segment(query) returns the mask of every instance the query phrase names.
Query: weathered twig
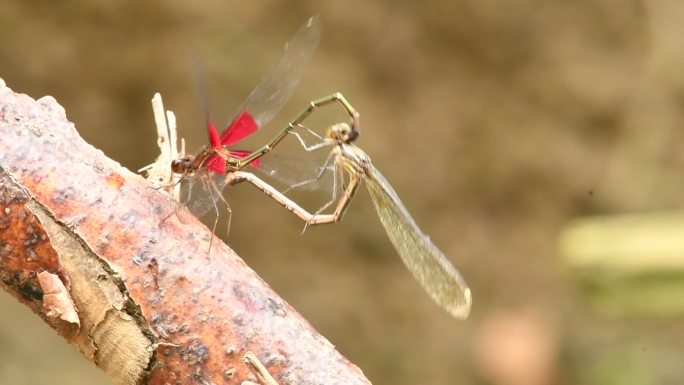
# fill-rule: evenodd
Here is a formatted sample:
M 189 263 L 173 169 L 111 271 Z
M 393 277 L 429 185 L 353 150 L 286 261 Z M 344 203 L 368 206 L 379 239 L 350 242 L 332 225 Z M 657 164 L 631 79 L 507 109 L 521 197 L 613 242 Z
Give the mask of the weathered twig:
M 211 232 L 185 210 L 180 210 L 170 197 L 154 189 L 141 177 L 120 166 L 83 141 L 66 119 L 64 111 L 51 96 L 35 101 L 28 96 L 14 93 L 0 80 L 0 285 L 28 306 L 109 375 L 116 384 L 218 384 L 260 380 L 253 373 L 256 356 L 279 384 L 368 384 L 361 371 L 343 357 L 292 308 L 280 298 L 225 244 L 216 241 L 208 254 Z M 248 351 L 254 352 L 247 366 L 242 360 Z
M 171 162 L 176 159 L 182 159 L 185 155 L 185 142 L 181 137 L 181 149 L 178 151 L 178 145 L 175 114 L 171 110 L 165 111 L 163 104 L 161 95 L 156 92 L 151 101 L 154 115 L 157 134 L 157 144 L 160 150 L 160 154 L 154 163 L 148 165 L 138 170 L 138 172 L 144 172 L 148 181 L 157 189 L 163 189 L 173 196 L 176 201 L 180 201 L 180 175 L 172 172 L 171 166 Z

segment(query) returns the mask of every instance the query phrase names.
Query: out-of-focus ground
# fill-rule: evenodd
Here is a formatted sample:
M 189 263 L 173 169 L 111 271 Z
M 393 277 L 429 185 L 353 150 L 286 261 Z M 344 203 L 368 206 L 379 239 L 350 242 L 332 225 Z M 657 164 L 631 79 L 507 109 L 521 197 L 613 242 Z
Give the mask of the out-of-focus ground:
M 309 229 L 301 236 L 302 223 L 249 186 L 236 186 L 225 193 L 234 210 L 229 244 L 376 384 L 626 384 L 672 384 L 684 382 L 682 309 L 672 307 L 656 312 L 627 306 L 606 312 L 595 297 L 612 287 L 610 304 L 635 301 L 638 291 L 606 270 L 570 268 L 559 246 L 560 234 L 573 219 L 587 216 L 681 210 L 684 206 L 684 22 L 684 2 L 674 0 L 636 1 L 492 1 L 372 2 L 360 1 L 220 2 L 123 1 L 114 3 L 8 0 L 0 8 L 0 75 L 12 89 L 37 97 L 51 94 L 62 104 L 84 138 L 132 170 L 151 162 L 157 156 L 150 99 L 157 90 L 178 117 L 180 130 L 191 150 L 204 143 L 203 115 L 192 80 L 192 53 L 199 51 L 208 68 L 214 117 L 227 121 L 281 50 L 282 45 L 308 16 L 319 14 L 325 30 L 321 46 L 295 95 L 267 132 L 267 136 L 300 111 L 307 101 L 338 90 L 345 93 L 362 114 L 363 133 L 358 141 L 394 186 L 417 221 L 462 272 L 474 294 L 472 318 L 459 323 L 432 304 L 405 270 L 387 239 L 364 191 L 360 190 L 342 224 Z M 0 384 L 109 384 L 107 379 L 4 292 L 0 296 Z M 683 282 L 675 266 L 662 273 L 670 281 Z M 659 291 L 663 299 L 684 294 L 681 290 Z M 662 276 L 646 268 L 650 282 L 658 282 Z

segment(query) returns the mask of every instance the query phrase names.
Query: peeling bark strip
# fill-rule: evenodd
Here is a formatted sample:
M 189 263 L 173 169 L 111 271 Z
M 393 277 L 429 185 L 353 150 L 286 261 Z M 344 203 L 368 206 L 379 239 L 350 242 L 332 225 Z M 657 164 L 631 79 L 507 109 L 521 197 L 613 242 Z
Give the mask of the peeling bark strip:
M 116 384 L 186 385 L 233 384 L 258 380 L 242 357 L 251 350 L 250 362 L 257 358 L 280 385 L 335 384 L 369 384 L 359 369 L 343 357 L 290 306 L 279 297 L 223 243 L 214 242 L 209 256 L 207 252 L 211 236 L 210 231 L 191 215 L 173 215 L 177 207 L 170 198 L 149 187 L 144 179 L 107 158 L 80 138 L 62 108 L 51 96 L 35 101 L 28 96 L 12 92 L 0 78 L 0 285 L 29 307 L 108 374 Z
M 67 289 L 64 284 L 60 279 L 58 275 L 50 273 L 46 271 L 40 271 L 37 275 L 43 294 L 43 308 L 48 319 L 63 321 L 72 324 L 77 331 L 80 327 L 80 323 L 75 306 Z

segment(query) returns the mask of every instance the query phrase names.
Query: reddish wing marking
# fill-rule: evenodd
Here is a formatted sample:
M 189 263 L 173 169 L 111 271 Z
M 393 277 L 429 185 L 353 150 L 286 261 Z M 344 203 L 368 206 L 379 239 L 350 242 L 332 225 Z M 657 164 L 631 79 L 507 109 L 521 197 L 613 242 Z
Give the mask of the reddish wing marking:
M 235 144 L 256 131 L 259 127 L 253 117 L 248 112 L 244 111 L 237 116 L 229 126 L 225 129 L 221 135 L 220 140 L 221 145 L 228 146 Z
M 253 151 L 239 150 L 228 150 L 231 155 L 241 159 L 251 154 L 252 152 Z M 249 163 L 250 166 L 257 168 L 259 168 L 261 164 L 259 159 L 256 159 Z
M 214 123 L 213 120 L 207 120 L 207 126 L 209 139 L 211 147 L 211 148 L 216 149 L 220 148 L 221 144 L 221 140 Z M 230 129 L 230 127 L 227 128 Z
M 210 144 L 213 149 L 218 149 L 224 146 L 229 146 L 239 142 L 256 131 L 258 127 L 255 121 L 250 114 L 245 111 L 240 113 L 236 119 L 226 128 L 220 136 L 217 131 L 214 123 L 210 120 L 207 125 Z M 221 174 L 225 172 L 226 168 L 225 161 L 221 156 L 215 154 L 208 157 L 205 163 L 206 168 L 216 173 Z M 239 150 L 228 150 L 229 154 L 239 158 L 243 158 L 251 154 L 251 151 Z M 259 167 L 259 161 L 255 160 L 249 164 L 254 167 Z
M 214 153 L 207 158 L 204 162 L 204 166 L 209 170 L 215 173 L 220 174 L 224 173 L 226 168 L 225 161 L 222 157 Z M 221 144 L 220 137 L 214 123 L 212 119 L 207 119 L 207 125 L 208 135 L 211 147 L 211 148 L 215 150 L 220 148 Z
M 224 158 L 217 154 L 213 154 L 208 157 L 204 163 L 205 167 L 209 170 L 217 174 L 221 174 L 225 173 L 226 169 L 226 162 Z M 228 150 L 230 155 L 241 159 L 251 154 L 251 151 L 243 150 Z M 257 159 L 249 163 L 249 165 L 256 168 L 260 167 L 260 160 Z
M 217 174 L 223 174 L 226 170 L 226 162 L 220 155 L 214 154 L 207 158 L 204 164 L 207 169 Z

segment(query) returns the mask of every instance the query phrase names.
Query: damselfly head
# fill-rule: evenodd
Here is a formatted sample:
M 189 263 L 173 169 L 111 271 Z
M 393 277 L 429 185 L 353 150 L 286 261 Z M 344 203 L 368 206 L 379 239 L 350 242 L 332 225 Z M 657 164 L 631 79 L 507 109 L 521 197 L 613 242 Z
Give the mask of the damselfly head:
M 350 143 L 355 140 L 358 136 L 358 131 L 352 129 L 350 125 L 346 123 L 339 123 L 330 127 L 328 131 L 326 136 L 336 141 L 346 143 Z
M 187 156 L 182 158 L 173 160 L 171 163 L 171 169 L 173 173 L 180 174 L 185 174 L 191 171 L 193 161 L 192 157 Z

